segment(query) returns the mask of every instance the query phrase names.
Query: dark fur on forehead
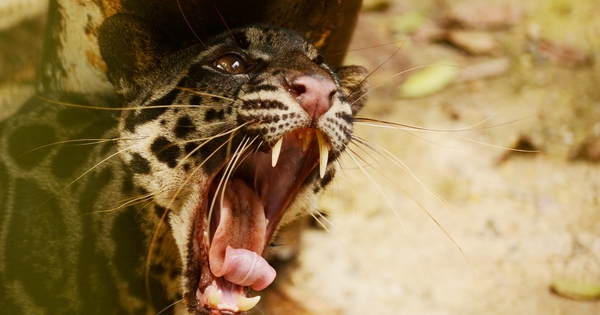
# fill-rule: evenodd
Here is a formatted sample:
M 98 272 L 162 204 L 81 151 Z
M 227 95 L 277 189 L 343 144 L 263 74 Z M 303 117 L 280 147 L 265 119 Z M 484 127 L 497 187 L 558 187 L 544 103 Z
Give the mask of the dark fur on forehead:
M 105 20 L 98 30 L 98 42 L 101 54 L 107 66 L 107 77 L 114 86 L 117 93 L 129 101 L 139 96 L 156 92 L 159 87 L 168 85 L 168 77 L 161 74 L 165 72 L 175 73 L 182 70 L 186 64 L 185 60 L 191 61 L 198 51 L 200 47 L 175 43 L 155 25 L 132 14 L 117 14 Z
M 317 49 L 311 44 L 307 40 L 304 35 L 299 32 L 268 25 L 255 25 L 246 27 L 235 29 L 228 33 L 223 33 L 208 44 L 211 45 L 217 45 L 223 42 L 243 50 L 259 50 L 267 53 L 271 53 L 283 51 L 299 51 L 304 52 L 310 59 L 315 58 L 319 55 Z
M 288 60 L 295 57 L 290 53 L 304 55 L 310 60 L 317 58 L 319 54 L 315 47 L 309 43 L 301 33 L 267 25 L 256 25 L 235 29 L 229 32 L 225 32 L 209 41 L 206 46 L 200 45 L 195 41 L 184 43 L 175 43 L 155 25 L 132 14 L 117 14 L 107 19 L 99 29 L 98 40 L 101 54 L 107 65 L 107 76 L 115 88 L 116 92 L 130 102 L 137 98 L 143 98 L 151 94 L 157 95 L 165 92 L 174 83 L 167 81 L 174 78 L 163 73 L 182 73 L 189 64 L 204 52 L 204 56 L 217 56 L 224 51 L 243 51 L 256 53 L 260 59 L 265 56 L 273 56 L 280 57 L 282 65 L 286 65 Z

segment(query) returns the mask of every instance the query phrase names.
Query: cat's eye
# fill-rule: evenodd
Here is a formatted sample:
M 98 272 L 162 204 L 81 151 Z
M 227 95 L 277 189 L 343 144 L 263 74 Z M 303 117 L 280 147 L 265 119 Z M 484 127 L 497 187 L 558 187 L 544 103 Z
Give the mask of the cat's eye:
M 220 69 L 228 73 L 235 74 L 239 74 L 244 73 L 247 67 L 245 60 L 237 54 L 231 54 L 227 54 L 220 57 L 215 61 L 215 66 Z

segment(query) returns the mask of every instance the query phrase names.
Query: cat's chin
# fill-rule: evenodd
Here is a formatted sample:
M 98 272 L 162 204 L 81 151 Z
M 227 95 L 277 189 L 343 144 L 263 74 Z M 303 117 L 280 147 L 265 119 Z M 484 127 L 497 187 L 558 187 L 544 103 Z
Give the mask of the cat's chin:
M 260 296 L 247 297 L 250 291 L 261 291 L 274 281 L 276 273 L 265 258 L 270 244 L 282 221 L 288 221 L 299 215 L 287 210 L 302 189 L 309 176 L 318 176 L 324 173 L 329 153 L 328 145 L 321 131 L 306 128 L 290 132 L 274 143 L 271 150 L 263 150 L 253 145 L 232 154 L 232 158 L 214 174 L 198 209 L 193 227 L 185 281 L 186 291 L 184 295 L 189 312 L 199 314 L 237 314 L 253 308 L 259 302 Z M 321 171 L 317 171 L 320 161 L 324 162 Z

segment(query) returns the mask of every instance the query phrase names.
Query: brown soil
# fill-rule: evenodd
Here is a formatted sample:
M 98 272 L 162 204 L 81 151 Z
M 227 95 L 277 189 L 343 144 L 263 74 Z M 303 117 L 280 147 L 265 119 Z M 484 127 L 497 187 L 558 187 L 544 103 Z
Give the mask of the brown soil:
M 524 13 L 514 26 L 491 30 L 476 30 L 486 33 L 498 43 L 500 50 L 491 55 L 471 55 L 443 40 L 417 40 L 421 27 L 410 37 L 394 33 L 400 20 L 416 15 L 428 21 L 440 23 L 458 1 L 413 1 L 390 2 L 388 10 L 363 12 L 353 48 L 364 48 L 350 53 L 346 63 L 364 64 L 371 69 L 384 65 L 370 77 L 374 87 L 362 116 L 427 128 L 424 132 L 410 128 L 398 129 L 357 126 L 357 134 L 372 143 L 375 149 L 358 146 L 341 163 L 343 171 L 320 206 L 330 213 L 325 229 L 313 229 L 304 236 L 300 267 L 289 279 L 297 289 L 315 293 L 349 314 L 600 314 L 600 301 L 573 300 L 553 293 L 550 287 L 555 280 L 568 279 L 583 283 L 600 283 L 600 166 L 594 156 L 600 131 L 600 67 L 594 60 L 600 47 L 600 3 L 593 1 L 495 1 L 487 4 L 507 3 L 514 5 Z M 393 75 L 406 71 L 408 76 L 418 71 L 415 67 L 451 61 L 459 65 L 460 72 L 479 71 L 476 65 L 505 57 L 510 63 L 509 69 L 455 83 L 436 93 L 419 99 L 401 99 L 398 95 L 401 76 L 392 79 Z M 592 150 L 579 148 L 591 143 Z
M 323 229 L 312 228 L 303 235 L 300 267 L 285 280 L 299 297 L 309 293 L 346 315 L 361 314 L 600 314 L 600 300 L 582 301 L 551 293 L 552 282 L 563 279 L 600 284 L 600 167 L 597 154 L 600 138 L 600 68 L 597 60 L 600 44 L 600 3 L 592 0 L 485 1 L 488 5 L 512 4 L 524 14 L 499 16 L 508 26 L 497 26 L 491 30 L 463 23 L 467 20 L 491 21 L 499 12 L 468 13 L 457 21 L 444 18 L 460 3 L 455 0 L 401 1 L 364 1 L 371 10 L 363 13 L 347 63 L 377 69 L 370 77 L 373 87 L 367 107 L 360 115 L 427 129 L 391 128 L 357 125 L 357 135 L 368 140 L 372 147 L 358 146 L 341 162 L 342 170 L 320 207 L 329 213 Z M 458 64 L 459 74 L 452 85 L 419 99 L 401 99 L 398 85 L 421 67 L 435 64 Z M 0 86 L 0 117 L 4 117 L 32 93 L 31 77 Z M 457 40 L 458 27 L 478 34 Z M 500 62 L 489 69 L 490 61 Z M 401 30 L 412 31 L 409 38 Z M 318 307 L 317 300 L 306 301 Z M 508 60 L 509 68 L 501 67 Z

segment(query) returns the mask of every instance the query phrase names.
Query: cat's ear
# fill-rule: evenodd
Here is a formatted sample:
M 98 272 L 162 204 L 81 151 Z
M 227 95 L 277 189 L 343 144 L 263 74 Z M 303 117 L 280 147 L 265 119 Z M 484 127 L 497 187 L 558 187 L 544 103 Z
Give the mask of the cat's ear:
M 336 70 L 336 72 L 341 83 L 341 90 L 351 106 L 352 114 L 355 115 L 362 109 L 366 101 L 366 95 L 368 91 L 368 86 L 367 77 L 369 73 L 364 67 L 358 66 L 346 66 Z
M 101 55 L 107 66 L 107 77 L 115 88 L 116 92 L 129 101 L 149 91 L 153 86 L 164 81 L 164 75 L 160 75 L 161 71 L 173 65 L 172 55 L 176 49 L 170 38 L 154 25 L 132 14 L 117 14 L 105 20 L 98 30 L 98 42 Z

